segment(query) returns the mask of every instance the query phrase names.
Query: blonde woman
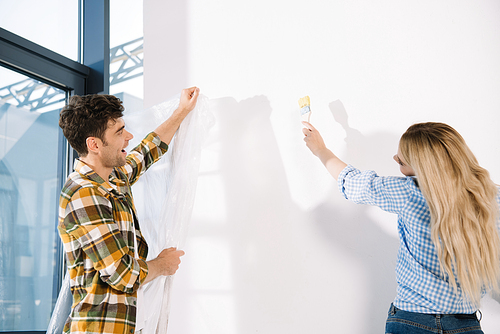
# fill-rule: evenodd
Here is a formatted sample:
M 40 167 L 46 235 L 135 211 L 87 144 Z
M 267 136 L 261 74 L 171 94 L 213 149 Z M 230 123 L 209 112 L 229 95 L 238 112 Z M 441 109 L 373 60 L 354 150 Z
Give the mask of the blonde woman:
M 386 333 L 420 333 L 483 333 L 476 315 L 482 296 L 489 290 L 499 290 L 498 281 L 500 277 L 500 241 L 498 225 L 500 199 L 498 187 L 492 182 L 487 171 L 478 165 L 477 161 L 460 134 L 450 126 L 442 123 L 421 123 L 412 125 L 401 137 L 398 151 L 394 158 L 405 177 L 380 177 L 373 171 L 361 171 L 343 162 L 326 147 L 320 133 L 309 123 L 303 122 L 306 145 L 322 162 L 333 177 L 337 180 L 340 191 L 348 199 L 354 202 L 377 206 L 384 210 L 398 215 L 398 227 L 400 242 L 396 271 L 398 286 L 396 298 L 391 305 L 386 324 Z

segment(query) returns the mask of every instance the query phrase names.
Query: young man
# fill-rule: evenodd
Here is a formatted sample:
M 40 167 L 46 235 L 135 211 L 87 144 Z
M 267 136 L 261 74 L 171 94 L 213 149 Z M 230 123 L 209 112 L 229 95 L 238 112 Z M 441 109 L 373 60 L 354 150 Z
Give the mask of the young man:
M 179 106 L 170 118 L 160 125 L 127 155 L 125 149 L 133 136 L 124 128 L 123 107 L 120 100 L 110 95 L 73 96 L 61 112 L 59 124 L 70 144 L 80 156 L 75 162 L 74 171 L 69 177 L 61 192 L 58 229 L 67 256 L 73 302 L 71 313 L 64 328 L 65 333 L 131 333 L 135 332 L 137 296 L 140 286 L 162 275 L 173 275 L 178 268 L 183 251 L 174 248 L 164 249 L 155 260 L 146 261 L 148 247 L 140 231 L 130 188 L 145 171 L 167 151 L 168 145 L 185 117 L 196 105 L 199 89 L 194 87 L 182 90 Z

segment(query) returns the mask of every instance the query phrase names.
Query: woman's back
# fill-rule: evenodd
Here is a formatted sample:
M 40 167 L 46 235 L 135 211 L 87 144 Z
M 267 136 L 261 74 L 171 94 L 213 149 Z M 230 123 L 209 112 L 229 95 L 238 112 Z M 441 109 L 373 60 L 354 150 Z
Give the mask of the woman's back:
M 455 313 L 474 313 L 477 309 L 477 305 L 463 297 L 461 293 L 456 293 L 453 286 L 449 284 L 448 275 L 441 270 L 438 254 L 431 235 L 431 216 L 427 202 L 419 187 L 415 177 L 380 177 L 373 171 L 360 171 L 349 165 L 339 176 L 338 181 L 339 188 L 346 198 L 357 203 L 377 206 L 384 210 L 398 215 L 398 230 L 400 241 L 396 271 L 398 289 L 394 304 L 398 308 L 411 312 L 448 314 Z M 497 191 L 496 202 L 500 206 L 500 192 Z
M 497 199 L 498 189 L 489 176 L 488 171 L 481 167 L 461 136 L 456 130 L 446 124 L 429 122 L 416 124 L 410 127 L 401 138 L 399 147 L 403 158 L 414 170 L 418 178 L 419 187 L 427 201 L 431 217 L 431 236 L 438 255 L 442 273 L 446 274 L 452 287 L 458 294 L 461 289 L 469 301 L 478 306 L 484 289 L 498 289 L 498 279 L 500 275 L 500 240 L 498 232 L 499 207 Z

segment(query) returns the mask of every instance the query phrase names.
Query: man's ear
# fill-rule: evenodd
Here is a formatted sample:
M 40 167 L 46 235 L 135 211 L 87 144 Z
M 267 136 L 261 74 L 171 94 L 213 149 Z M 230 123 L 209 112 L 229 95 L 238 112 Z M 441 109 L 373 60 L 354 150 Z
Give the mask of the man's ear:
M 98 149 L 100 148 L 100 144 L 101 144 L 99 139 L 95 137 L 88 137 L 86 140 L 86 142 L 87 148 L 89 152 L 97 153 Z

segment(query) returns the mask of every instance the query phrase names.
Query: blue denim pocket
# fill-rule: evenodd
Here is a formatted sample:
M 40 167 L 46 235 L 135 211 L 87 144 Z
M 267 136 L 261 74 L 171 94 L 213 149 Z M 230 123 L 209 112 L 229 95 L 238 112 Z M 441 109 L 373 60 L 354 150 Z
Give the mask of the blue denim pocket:
M 389 309 L 388 316 L 386 323 L 386 334 L 428 334 L 432 333 L 439 334 L 457 334 L 461 333 L 478 334 L 484 334 L 481 329 L 479 322 L 475 314 L 454 314 L 450 315 L 430 314 L 415 313 L 401 310 L 395 307 L 391 303 L 391 308 Z

